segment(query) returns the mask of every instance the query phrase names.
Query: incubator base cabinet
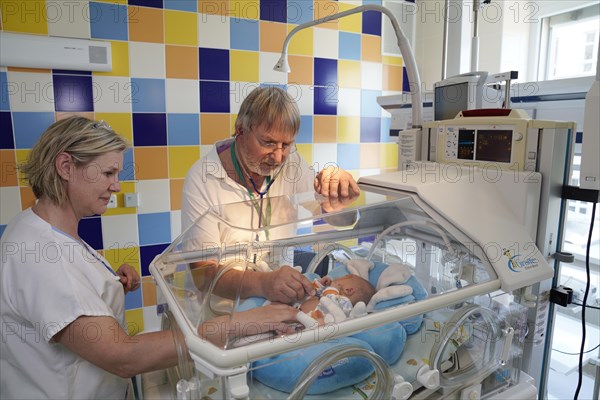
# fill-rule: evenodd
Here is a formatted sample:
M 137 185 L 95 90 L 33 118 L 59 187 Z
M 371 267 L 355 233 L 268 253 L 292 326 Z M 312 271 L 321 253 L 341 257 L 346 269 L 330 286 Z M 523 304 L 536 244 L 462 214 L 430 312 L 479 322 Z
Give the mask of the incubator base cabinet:
M 218 206 L 206 212 L 149 266 L 167 310 L 163 315 L 164 329 L 174 329 L 180 364 L 171 370 L 158 372 L 158 384 L 142 376 L 142 394 L 184 399 L 320 399 L 435 399 L 537 399 L 536 385 L 520 370 L 527 327 L 528 302 L 526 294 L 529 286 L 552 276 L 552 270 L 540 253 L 526 228 L 505 199 L 507 192 L 527 205 L 539 203 L 540 179 L 523 179 L 518 171 L 504 186 L 489 181 L 476 169 L 458 169 L 460 175 L 445 176 L 401 171 L 360 180 L 361 194 L 347 207 L 326 213 L 329 205 L 313 193 Z M 219 284 L 227 273 L 269 273 L 286 265 L 300 269 L 312 282 L 327 274 L 334 280 L 349 274 L 359 275 L 372 285 L 371 297 L 340 312 L 341 308 L 326 308 L 331 314 L 319 323 L 295 322 L 293 334 L 258 333 L 258 327 L 250 322 L 236 328 L 236 335 L 220 332 L 222 320 L 233 322 L 236 314 L 265 305 L 265 299 L 258 297 L 241 298 L 239 287 L 228 289 L 227 297 Z M 196 233 L 210 226 L 217 226 L 222 237 L 236 239 L 222 243 L 204 241 Z M 324 293 L 318 305 L 329 304 Z M 423 173 L 432 165 L 422 164 Z

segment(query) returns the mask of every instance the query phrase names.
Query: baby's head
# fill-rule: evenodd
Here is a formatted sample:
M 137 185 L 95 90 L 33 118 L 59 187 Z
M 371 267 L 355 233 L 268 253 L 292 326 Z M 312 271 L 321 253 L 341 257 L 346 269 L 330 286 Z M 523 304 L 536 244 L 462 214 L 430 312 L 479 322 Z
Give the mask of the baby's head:
M 358 275 L 349 274 L 330 281 L 328 285 L 334 287 L 339 290 L 339 293 L 349 298 L 353 305 L 361 301 L 362 301 L 367 305 L 376 291 L 371 283 Z

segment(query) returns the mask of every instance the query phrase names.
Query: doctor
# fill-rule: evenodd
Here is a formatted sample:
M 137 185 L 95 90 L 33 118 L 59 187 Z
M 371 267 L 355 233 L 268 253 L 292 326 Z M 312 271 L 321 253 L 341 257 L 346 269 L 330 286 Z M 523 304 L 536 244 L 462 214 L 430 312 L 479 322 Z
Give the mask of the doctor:
M 171 330 L 130 336 L 124 330 L 124 294 L 140 287 L 140 277 L 131 266 L 124 264 L 114 271 L 105 258 L 89 246 L 78 234 L 78 222 L 84 217 L 104 213 L 112 193 L 119 191 L 118 174 L 122 167 L 125 141 L 103 122 L 95 122 L 82 117 L 69 117 L 50 126 L 32 149 L 27 164 L 21 168 L 38 200 L 33 207 L 22 212 L 13 219 L 1 237 L 0 290 L 0 398 L 5 399 L 125 399 L 128 383 L 127 378 L 149 371 L 177 365 L 177 354 Z M 281 322 L 294 320 L 297 309 L 284 305 L 274 305 L 269 312 L 236 313 L 231 326 L 241 330 L 229 332 L 236 337 L 250 321 L 253 328 L 286 332 L 287 325 Z
M 182 194 L 182 231 L 192 226 L 187 233 L 188 240 L 187 245 L 197 249 L 254 241 L 247 231 L 227 229 L 209 215 L 199 223 L 194 222 L 212 206 L 249 201 L 255 204 L 256 212 L 237 212 L 233 215 L 223 215 L 224 218 L 234 219 L 238 226 L 248 226 L 256 229 L 268 225 L 272 215 L 278 215 L 269 198 L 280 196 L 288 196 L 313 190 L 324 198 L 322 209 L 328 212 L 345 206 L 356 198 L 360 191 L 354 179 L 348 172 L 333 166 L 326 167 L 316 175 L 296 150 L 295 142 L 300 126 L 300 112 L 295 102 L 286 91 L 273 85 L 255 88 L 242 102 L 235 124 L 235 137 L 218 142 L 211 151 L 192 166 L 186 177 Z M 246 271 L 241 290 L 242 297 L 257 296 L 285 303 L 295 302 L 314 292 L 312 285 L 301 273 L 285 265 L 272 272 Z M 230 297 L 235 295 L 234 288 L 240 287 L 241 271 L 232 270 L 223 276 L 218 287 L 219 294 Z M 265 237 L 260 240 L 275 240 L 277 237 Z

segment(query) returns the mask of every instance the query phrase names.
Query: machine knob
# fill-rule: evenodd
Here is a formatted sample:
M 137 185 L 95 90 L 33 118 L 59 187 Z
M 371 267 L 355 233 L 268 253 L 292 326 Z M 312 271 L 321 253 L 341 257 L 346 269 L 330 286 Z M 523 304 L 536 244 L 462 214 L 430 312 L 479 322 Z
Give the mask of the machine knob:
M 417 373 L 417 381 L 421 384 L 428 389 L 435 389 L 439 386 L 440 378 L 438 369 L 431 370 L 427 365 L 423 365 Z

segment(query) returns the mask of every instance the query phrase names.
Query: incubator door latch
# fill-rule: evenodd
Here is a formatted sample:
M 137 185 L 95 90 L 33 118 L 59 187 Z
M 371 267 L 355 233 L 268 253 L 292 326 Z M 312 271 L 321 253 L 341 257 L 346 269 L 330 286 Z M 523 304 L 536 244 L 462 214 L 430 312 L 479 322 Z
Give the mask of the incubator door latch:
M 461 395 L 460 400 L 479 400 L 481 397 L 481 384 L 477 384 L 466 388 L 461 391 Z
M 510 351 L 514 334 L 514 328 L 510 327 L 507 328 L 503 330 L 504 336 L 504 340 L 502 353 L 500 359 L 500 365 L 504 366 L 508 363 L 510 354 Z
M 229 391 L 232 399 L 249 399 L 249 388 L 247 384 L 247 379 L 245 373 L 240 374 L 228 377 Z

